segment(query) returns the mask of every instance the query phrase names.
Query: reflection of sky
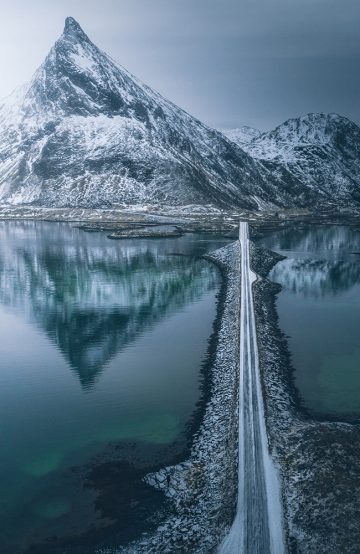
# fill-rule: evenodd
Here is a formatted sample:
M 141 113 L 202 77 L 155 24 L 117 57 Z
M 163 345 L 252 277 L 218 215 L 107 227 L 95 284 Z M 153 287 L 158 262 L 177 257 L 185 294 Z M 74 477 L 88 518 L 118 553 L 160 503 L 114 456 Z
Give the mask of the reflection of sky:
M 4 428 L 2 439 L 13 437 L 12 442 L 17 443 L 23 433 L 21 444 L 31 442 L 33 450 L 41 450 L 53 441 L 61 449 L 61 441 L 70 442 L 66 449 L 102 439 L 102 434 L 120 440 L 131 423 L 135 428 L 128 438 L 143 438 L 140 423 L 169 414 L 175 418 L 175 426 L 170 438 L 174 439 L 194 408 L 199 392 L 199 366 L 205 354 L 207 341 L 215 314 L 215 291 L 204 294 L 202 299 L 163 320 L 125 349 L 117 354 L 107 365 L 96 385 L 85 394 L 74 379 L 66 361 L 61 354 L 40 330 L 23 320 L 19 315 L 0 308 L 0 319 L 4 331 L 0 351 L 2 361 L 1 378 L 1 418 Z M 74 426 L 69 438 L 68 426 L 72 421 Z M 158 427 L 161 434 L 161 425 L 156 423 L 153 433 Z

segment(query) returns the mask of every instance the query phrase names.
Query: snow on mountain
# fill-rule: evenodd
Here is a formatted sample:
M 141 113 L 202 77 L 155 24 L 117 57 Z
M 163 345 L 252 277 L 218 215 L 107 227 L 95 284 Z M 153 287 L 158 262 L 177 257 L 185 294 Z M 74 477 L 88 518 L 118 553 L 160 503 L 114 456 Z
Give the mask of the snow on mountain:
M 258 160 L 273 173 L 285 171 L 296 181 L 313 193 L 315 204 L 334 204 L 340 206 L 359 207 L 360 197 L 360 129 L 357 125 L 346 118 L 335 114 L 312 113 L 295 119 L 290 119 L 272 131 L 262 134 L 242 147 L 254 158 Z
M 261 133 L 259 130 L 249 126 L 244 125 L 238 128 L 228 129 L 224 129 L 220 130 L 228 139 L 237 144 L 242 148 L 243 148 L 249 143 L 260 135 Z
M 67 18 L 63 32 L 30 82 L 0 103 L 0 202 L 8 204 L 34 204 L 39 206 L 101 208 L 112 206 L 156 205 L 183 206 L 194 205 L 261 210 L 278 207 L 289 208 L 320 208 L 358 205 L 360 201 L 360 171 L 359 167 L 360 131 L 356 125 L 339 116 L 315 114 L 287 122 L 269 133 L 261 133 L 248 127 L 222 133 L 201 123 L 141 82 L 94 45 L 73 18 Z
M 120 204 L 166 204 L 173 205 L 202 204 L 229 205 L 252 209 L 258 208 L 257 197 L 261 197 L 264 203 L 270 203 L 270 197 L 262 191 L 263 179 L 257 162 L 217 131 L 207 127 L 142 83 L 95 46 L 73 18 L 67 18 L 63 33 L 52 48 L 30 83 L 0 106 L 0 200 L 11 204 L 36 203 L 47 206 L 68 206 L 101 207 Z

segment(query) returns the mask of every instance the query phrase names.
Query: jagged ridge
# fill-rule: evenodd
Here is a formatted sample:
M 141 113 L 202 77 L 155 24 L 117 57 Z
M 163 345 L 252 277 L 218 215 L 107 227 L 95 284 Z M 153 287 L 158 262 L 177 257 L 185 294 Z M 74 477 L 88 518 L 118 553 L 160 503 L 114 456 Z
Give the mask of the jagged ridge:
M 338 206 L 359 207 L 360 197 L 360 129 L 357 125 L 346 118 L 335 114 L 312 113 L 305 116 L 289 120 L 268 133 L 264 133 L 243 145 L 244 149 L 254 158 L 262 162 L 272 172 L 287 170 L 299 184 L 314 192 L 316 205 L 336 203 Z

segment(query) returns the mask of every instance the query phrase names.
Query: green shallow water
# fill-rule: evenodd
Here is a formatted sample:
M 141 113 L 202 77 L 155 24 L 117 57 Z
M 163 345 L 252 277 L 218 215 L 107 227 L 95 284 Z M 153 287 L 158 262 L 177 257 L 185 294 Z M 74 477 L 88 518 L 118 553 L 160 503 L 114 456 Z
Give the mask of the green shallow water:
M 331 226 L 296 226 L 282 230 L 269 232 L 260 240 L 261 244 L 287 257 L 276 265 L 269 277 L 283 287 L 277 301 L 280 326 L 287 335 L 294 368 L 295 382 L 304 406 L 315 417 L 348 421 L 360 420 L 360 255 L 360 232 L 349 227 Z
M 216 313 L 216 298 L 220 282 L 217 267 L 196 257 L 230 242 L 220 237 L 193 235 L 172 239 L 109 241 L 104 233 L 86 233 L 66 224 L 23 222 L 1 222 L 0 227 L 0 323 L 2 338 L 0 346 L 0 436 L 2 445 L 0 455 L 0 550 L 1 554 L 68 552 L 93 552 L 96 545 L 114 545 L 126 543 L 151 527 L 157 510 L 166 509 L 163 496 L 142 483 L 141 478 L 148 470 L 161 467 L 184 455 L 187 442 L 187 430 L 199 402 L 201 390 L 201 374 Z

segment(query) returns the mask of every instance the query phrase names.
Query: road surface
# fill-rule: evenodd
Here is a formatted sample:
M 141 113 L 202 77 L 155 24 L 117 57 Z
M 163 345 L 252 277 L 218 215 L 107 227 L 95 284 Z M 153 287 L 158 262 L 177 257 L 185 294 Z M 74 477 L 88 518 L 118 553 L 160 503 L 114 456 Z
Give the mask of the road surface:
M 260 383 L 258 353 L 252 290 L 252 284 L 257 278 L 250 268 L 249 251 L 248 224 L 241 222 L 239 233 L 241 256 L 240 350 L 239 379 L 239 455 L 237 512 L 229 533 L 219 548 L 219 554 L 284 554 L 284 549 L 279 479 L 268 449 L 261 384 Z

